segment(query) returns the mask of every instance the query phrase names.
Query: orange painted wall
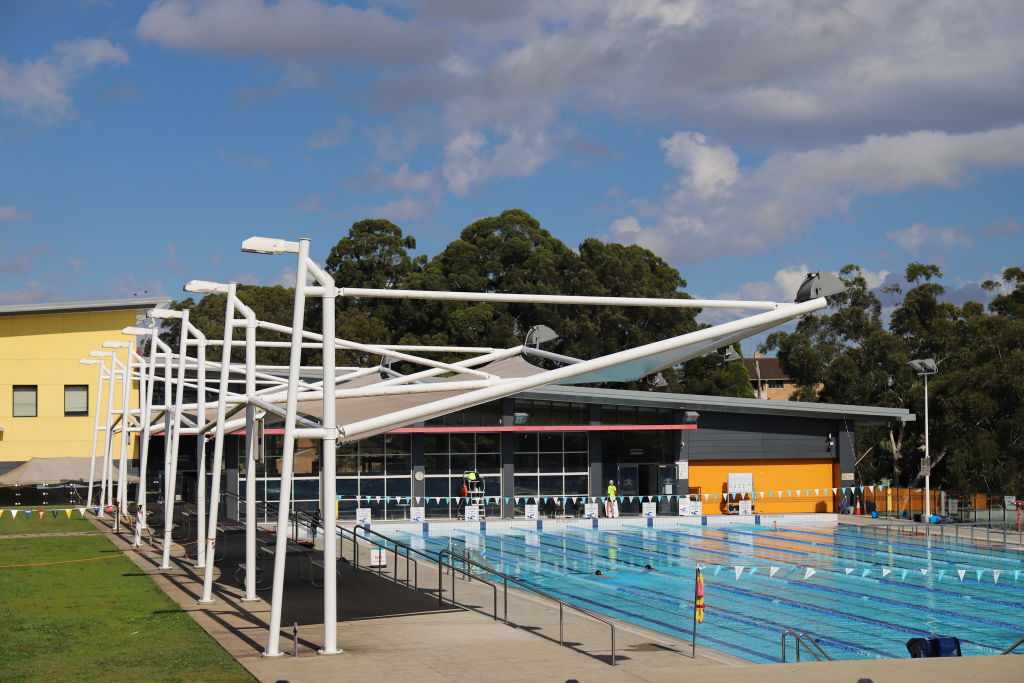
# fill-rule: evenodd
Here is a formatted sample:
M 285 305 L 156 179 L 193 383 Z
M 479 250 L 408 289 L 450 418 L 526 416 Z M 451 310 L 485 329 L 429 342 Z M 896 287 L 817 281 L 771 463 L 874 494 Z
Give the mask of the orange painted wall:
M 832 493 L 835 460 L 829 459 L 782 460 L 757 460 L 690 461 L 689 469 L 689 487 L 700 487 L 702 495 L 726 492 L 729 473 L 752 473 L 754 492 L 774 492 L 773 497 L 762 500 L 759 496 L 754 502 L 755 513 L 790 513 L 835 512 L 834 497 Z M 718 502 L 712 499 L 703 502 L 704 515 L 720 513 L 721 495 Z M 783 491 L 783 498 L 777 498 L 779 489 Z M 814 488 L 822 489 L 819 495 L 814 494 Z M 803 493 L 807 489 L 811 489 L 810 496 Z M 786 491 L 792 491 L 794 495 L 786 495 Z M 796 489 L 800 489 L 800 495 L 796 495 Z

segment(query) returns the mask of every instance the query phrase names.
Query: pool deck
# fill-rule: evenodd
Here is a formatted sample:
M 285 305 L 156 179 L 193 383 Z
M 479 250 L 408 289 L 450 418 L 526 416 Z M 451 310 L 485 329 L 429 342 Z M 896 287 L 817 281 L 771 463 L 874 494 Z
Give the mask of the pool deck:
M 420 591 L 412 590 L 366 569 L 355 569 L 347 562 L 340 563 L 338 644 L 345 652 L 327 657 L 315 653 L 323 638 L 322 592 L 288 571 L 281 648 L 287 655 L 263 658 L 270 607 L 267 601 L 245 602 L 232 576 L 216 576 L 213 605 L 198 605 L 202 576 L 179 545 L 174 548 L 171 570 L 159 570 L 159 552 L 131 552 L 129 532 L 114 534 L 102 519 L 93 522 L 170 596 L 258 680 L 299 682 L 351 679 L 415 679 L 416 683 L 451 681 L 722 681 L 725 676 L 733 680 L 806 681 L 863 681 L 908 683 L 943 680 L 1002 681 L 1021 680 L 1021 659 L 997 656 L 910 660 L 868 660 L 779 664 L 753 664 L 698 645 L 696 659 L 689 656 L 691 644 L 617 621 L 617 667 L 608 666 L 609 630 L 605 625 L 566 613 L 566 640 L 572 647 L 559 646 L 557 609 L 518 590 L 509 602 L 511 627 L 491 617 L 492 593 L 481 583 L 457 581 L 459 600 L 467 609 L 439 606 L 436 594 L 437 572 L 425 563 L 419 569 Z M 292 624 L 298 624 L 298 657 L 293 656 Z M 226 567 L 238 562 L 229 545 Z M 231 543 L 239 552 L 240 538 Z

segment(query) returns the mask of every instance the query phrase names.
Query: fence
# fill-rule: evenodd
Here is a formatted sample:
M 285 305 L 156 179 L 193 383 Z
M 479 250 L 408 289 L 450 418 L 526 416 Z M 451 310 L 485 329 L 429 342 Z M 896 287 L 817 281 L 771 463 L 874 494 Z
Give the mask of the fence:
M 930 509 L 933 515 L 949 517 L 962 522 L 1016 522 L 1019 511 L 1013 501 L 1017 497 L 979 493 L 956 494 L 934 489 L 930 493 Z M 873 509 L 881 517 L 893 517 L 920 521 L 920 517 L 923 513 L 925 498 L 924 490 L 898 487 L 875 487 L 856 494 L 861 498 L 862 513 L 869 514 Z

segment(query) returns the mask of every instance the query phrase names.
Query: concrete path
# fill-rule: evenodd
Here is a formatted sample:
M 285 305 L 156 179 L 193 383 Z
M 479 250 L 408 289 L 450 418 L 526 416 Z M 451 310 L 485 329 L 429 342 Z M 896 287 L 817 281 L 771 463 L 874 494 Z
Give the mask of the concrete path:
M 566 648 L 558 645 L 558 612 L 539 599 L 517 591 L 510 593 L 509 618 L 514 627 L 492 619 L 493 596 L 490 588 L 477 582 L 455 580 L 460 608 L 437 604 L 437 571 L 426 563 L 419 565 L 418 591 L 373 572 L 340 562 L 338 643 L 345 653 L 328 656 L 315 654 L 323 640 L 322 593 L 290 569 L 286 581 L 281 649 L 289 654 L 274 658 L 261 657 L 266 646 L 269 605 L 266 601 L 245 602 L 233 576 L 242 548 L 241 536 L 230 541 L 214 588 L 215 604 L 198 606 L 202 577 L 180 545 L 174 550 L 171 570 L 159 570 L 160 554 L 130 549 L 130 531 L 115 534 L 100 520 L 93 520 L 160 587 L 260 681 L 326 681 L 358 679 L 412 680 L 416 683 L 451 681 L 681 681 L 764 680 L 773 683 L 788 681 L 864 681 L 909 683 L 945 680 L 1022 681 L 1022 661 L 1013 657 L 972 657 L 923 660 L 885 660 L 757 665 L 698 646 L 696 659 L 689 658 L 690 644 L 616 621 L 618 664 L 609 666 L 610 642 L 608 626 L 565 612 Z M 297 657 L 293 656 L 292 624 L 298 624 Z M 450 577 L 445 576 L 445 597 L 450 597 Z M 349 558 L 350 544 L 344 544 L 343 557 Z M 404 563 L 399 569 L 399 578 L 405 580 Z M 503 603 L 499 598 L 499 616 L 504 616 Z

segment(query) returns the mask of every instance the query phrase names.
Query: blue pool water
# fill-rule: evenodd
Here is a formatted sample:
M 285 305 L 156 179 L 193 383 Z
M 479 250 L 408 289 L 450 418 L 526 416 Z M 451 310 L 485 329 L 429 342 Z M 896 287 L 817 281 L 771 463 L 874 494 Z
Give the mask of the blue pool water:
M 489 565 L 576 605 L 685 640 L 691 637 L 695 565 L 704 565 L 707 611 L 704 623 L 698 626 L 698 643 L 755 662 L 780 662 L 780 636 L 787 629 L 809 634 L 835 659 L 908 658 L 905 643 L 909 638 L 948 635 L 959 637 L 964 655 L 996 654 L 1024 635 L 1024 553 L 1006 549 L 886 532 L 856 525 L 775 528 L 757 525 L 648 527 L 639 524 L 610 531 L 567 527 L 489 529 L 486 533 L 461 529 L 425 534 L 387 532 L 415 546 L 437 552 L 453 541 L 481 553 Z

